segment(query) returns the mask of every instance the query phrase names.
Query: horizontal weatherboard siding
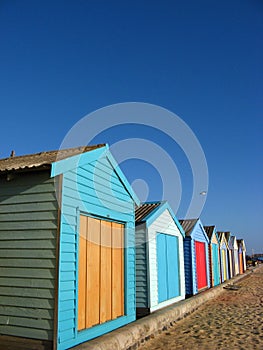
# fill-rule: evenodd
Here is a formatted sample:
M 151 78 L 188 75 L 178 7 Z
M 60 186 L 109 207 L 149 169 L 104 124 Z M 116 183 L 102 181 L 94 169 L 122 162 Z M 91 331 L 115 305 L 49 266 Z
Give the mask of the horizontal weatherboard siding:
M 59 283 L 60 287 L 59 298 L 58 333 L 58 349 L 65 349 L 73 346 L 79 343 L 106 333 L 135 319 L 135 251 L 130 245 L 134 246 L 134 202 L 123 185 L 119 178 L 113 170 L 106 157 L 90 164 L 82 162 L 81 165 L 74 169 L 65 167 L 65 172 L 61 168 L 61 173 L 63 173 L 62 204 L 60 239 L 60 268 Z M 125 250 L 125 315 L 97 326 L 78 331 L 78 250 L 79 240 L 78 233 L 80 215 L 94 216 L 100 219 L 119 222 L 125 224 L 125 241 L 130 247 Z
M 52 340 L 53 334 L 54 304 L 54 294 L 56 259 L 57 211 L 57 202 L 54 184 L 54 179 L 50 179 L 49 172 L 44 171 L 40 172 L 17 173 L 11 181 L 7 181 L 3 175 L 0 179 L 0 307 L 0 334 L 26 337 L 35 339 Z

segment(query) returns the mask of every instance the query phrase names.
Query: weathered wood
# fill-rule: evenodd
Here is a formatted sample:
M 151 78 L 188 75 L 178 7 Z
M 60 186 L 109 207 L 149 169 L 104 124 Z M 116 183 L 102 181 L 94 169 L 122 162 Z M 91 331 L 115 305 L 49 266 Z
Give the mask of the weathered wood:
M 112 289 L 112 277 L 111 254 L 111 239 L 112 233 L 111 226 L 111 222 L 101 221 L 101 254 L 100 281 L 100 324 L 112 319 L 112 295 L 111 297 Z
M 21 287 L 29 287 L 41 289 L 41 288 L 48 289 L 53 289 L 54 287 L 54 282 L 55 281 L 51 280 L 36 278 L 32 279 L 26 278 L 15 278 L 15 279 L 10 276 L 6 276 L 8 277 L 0 277 L 0 286 L 4 286 Z
M 0 286 L 0 295 L 3 296 L 9 296 L 28 297 L 44 299 L 53 299 L 54 297 L 54 290 L 50 289 L 43 289 L 45 288 L 38 289 L 30 287 L 26 288 L 25 287 L 21 288 L 11 286 L 4 287 Z
M 5 306 L 0 306 L 0 315 L 23 317 L 35 319 L 46 319 L 53 320 L 53 318 L 54 314 L 52 309 L 45 309 L 22 307 L 11 306 L 7 306 L 3 305 Z
M 86 291 L 87 295 L 86 304 L 86 329 L 94 325 L 99 324 L 100 320 L 99 318 L 100 314 L 100 220 L 88 217 L 87 246 L 87 286 Z
M 123 315 L 124 313 L 124 249 L 123 251 L 124 243 L 124 228 L 122 224 L 112 223 L 112 317 L 113 319 Z

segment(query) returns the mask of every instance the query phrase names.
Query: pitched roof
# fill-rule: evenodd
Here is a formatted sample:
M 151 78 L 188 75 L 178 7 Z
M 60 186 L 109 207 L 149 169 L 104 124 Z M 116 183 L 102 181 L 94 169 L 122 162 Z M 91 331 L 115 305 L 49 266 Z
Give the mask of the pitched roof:
M 204 226 L 205 231 L 207 235 L 209 238 L 210 240 L 212 236 L 215 228 L 215 224 L 214 226 Z
M 5 172 L 22 170 L 26 170 L 38 168 L 47 168 L 54 162 L 73 156 L 90 151 L 95 149 L 100 148 L 105 146 L 105 144 L 100 144 L 92 146 L 83 146 L 75 148 L 43 152 L 28 155 L 20 156 L 15 156 L 7 158 L 0 159 L 0 172 Z
M 190 236 L 191 234 L 191 232 L 193 228 L 198 220 L 199 219 L 188 219 L 186 220 L 179 220 L 179 222 L 184 230 L 186 236 Z
M 162 203 L 163 202 L 155 202 L 151 203 L 144 203 L 138 207 L 136 208 L 135 213 L 135 219 L 136 223 L 142 222 L 145 221 L 146 217 L 154 210 L 159 207 Z
M 217 231 L 217 233 L 220 243 L 224 235 L 224 232 L 222 231 Z
M 226 233 L 225 231 L 225 236 L 228 243 L 231 235 L 231 234 L 228 230 Z

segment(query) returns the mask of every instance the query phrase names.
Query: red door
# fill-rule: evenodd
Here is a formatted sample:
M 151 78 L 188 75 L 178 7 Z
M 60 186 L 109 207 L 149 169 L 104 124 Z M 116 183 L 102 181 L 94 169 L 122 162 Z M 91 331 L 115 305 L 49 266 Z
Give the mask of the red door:
M 207 287 L 207 279 L 206 262 L 206 258 L 205 243 L 196 241 L 195 243 L 196 261 L 197 280 L 197 284 L 198 290 Z

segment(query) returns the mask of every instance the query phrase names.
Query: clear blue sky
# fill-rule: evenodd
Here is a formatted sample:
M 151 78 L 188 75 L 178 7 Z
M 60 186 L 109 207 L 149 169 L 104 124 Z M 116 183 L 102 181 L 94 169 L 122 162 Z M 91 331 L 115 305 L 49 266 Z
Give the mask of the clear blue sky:
M 1 120 L 0 139 L 0 158 L 7 157 L 12 149 L 19 155 L 58 148 L 67 131 L 81 118 L 92 111 L 110 104 L 133 101 L 144 102 L 159 105 L 172 111 L 182 118 L 195 133 L 205 152 L 209 171 L 209 190 L 206 203 L 201 218 L 205 225 L 216 224 L 218 230 L 229 230 L 234 234 L 245 239 L 250 254 L 252 249 L 263 253 L 263 231 L 262 227 L 263 201 L 263 161 L 262 157 L 263 141 L 263 97 L 263 4 L 261 0 L 183 1 L 70 1 L 0 0 L 0 116 Z M 123 170 L 130 181 L 145 176 L 150 188 L 149 200 L 158 199 L 160 191 L 156 171 L 145 163 L 137 162 L 135 167 L 131 160 L 123 163 Z M 146 135 L 144 130 L 121 127 L 117 131 L 111 130 L 98 137 L 95 141 L 112 143 L 126 138 Z M 162 145 L 175 159 L 179 170 L 184 180 L 190 176 L 184 174 L 184 161 L 180 154 L 175 155 L 169 140 L 165 141 L 158 133 L 148 131 L 146 137 Z M 183 193 L 188 201 L 188 191 L 184 188 L 192 186 L 183 180 Z

